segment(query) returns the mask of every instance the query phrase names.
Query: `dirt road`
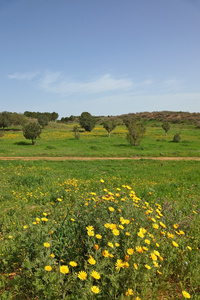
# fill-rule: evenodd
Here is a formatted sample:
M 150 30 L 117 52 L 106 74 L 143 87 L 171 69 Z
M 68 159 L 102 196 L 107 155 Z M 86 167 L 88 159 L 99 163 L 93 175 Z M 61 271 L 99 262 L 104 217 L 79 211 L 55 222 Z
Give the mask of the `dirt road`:
M 179 161 L 183 160 L 188 161 L 194 160 L 192 161 L 200 161 L 200 157 L 141 157 L 137 156 L 135 157 L 0 157 L 0 160 L 6 161 L 10 160 L 14 160 L 33 161 L 43 160 L 46 161 L 58 161 L 77 160 L 85 161 L 98 160 L 139 160 L 143 159 L 148 160 L 148 159 L 152 160 L 167 161 L 165 160 L 174 161 Z

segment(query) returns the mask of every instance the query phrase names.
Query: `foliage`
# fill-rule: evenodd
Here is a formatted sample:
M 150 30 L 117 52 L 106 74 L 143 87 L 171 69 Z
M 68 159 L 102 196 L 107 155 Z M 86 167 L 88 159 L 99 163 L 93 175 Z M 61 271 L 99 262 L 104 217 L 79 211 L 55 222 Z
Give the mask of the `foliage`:
M 134 118 L 127 118 L 129 119 L 125 119 L 124 122 L 128 130 L 127 137 L 126 137 L 130 144 L 134 146 L 138 146 L 143 138 L 146 131 L 146 128 L 144 124 L 138 121 Z
M 36 144 L 35 143 L 35 141 L 39 136 L 40 138 L 41 131 L 42 133 L 41 128 L 39 124 L 35 122 L 32 122 L 28 124 L 23 127 L 23 134 L 26 139 L 28 139 L 32 140 L 32 145 Z
M 92 130 L 95 126 L 96 122 L 95 117 L 93 117 L 90 113 L 86 112 L 83 112 L 79 118 L 79 122 L 81 127 L 85 129 L 85 131 L 91 132 Z
M 110 137 L 110 133 L 116 128 L 117 124 L 116 120 L 104 120 L 102 123 L 103 127 L 108 133 L 108 137 Z
M 60 121 L 63 123 L 70 123 L 71 121 L 71 123 L 75 122 L 76 118 L 76 117 L 72 115 L 69 117 L 62 117 Z
M 75 139 L 78 140 L 80 139 L 79 126 L 77 125 L 76 124 L 73 128 L 74 136 L 75 134 Z
M 162 125 L 163 130 L 164 128 L 165 134 L 167 137 L 167 134 L 170 128 L 170 126 L 169 122 L 163 122 Z
M 51 121 L 56 121 L 56 120 L 58 117 L 59 116 L 58 113 L 54 112 L 51 113 L 47 112 L 42 113 L 40 112 L 35 112 L 25 111 L 24 114 L 26 117 L 38 119 L 41 116 L 46 116 L 44 117 L 48 118 L 49 123 Z
M 120 176 L 116 161 L 107 165 L 109 171 L 113 165 L 113 182 L 108 174 L 102 179 L 100 173 L 95 176 L 93 171 L 102 165 L 96 162 L 90 165 L 91 178 L 89 181 L 84 168 L 85 180 L 78 180 L 72 177 L 66 178 L 66 170 L 72 170 L 66 164 L 63 168 L 63 176 L 58 176 L 60 163 L 54 166 L 57 173 L 53 177 L 52 164 L 44 162 L 25 163 L 15 162 L 10 163 L 2 162 L 5 167 L 1 169 L 2 189 L 0 196 L 0 201 L 2 208 L 0 212 L 1 241 L 0 246 L 0 281 L 1 285 L 0 292 L 1 299 L 72 299 L 157 299 L 182 299 L 182 295 L 191 295 L 191 299 L 198 299 L 200 274 L 199 266 L 200 252 L 198 248 L 200 240 L 199 233 L 199 195 L 194 195 L 195 202 L 186 201 L 183 208 L 181 199 L 177 197 L 179 203 L 155 196 L 152 190 L 148 192 L 142 197 L 136 194 L 130 183 L 130 175 L 117 181 L 116 174 Z M 144 168 L 151 170 L 154 165 L 157 170 L 159 162 L 146 162 Z M 81 162 L 69 162 L 76 172 L 83 169 L 77 166 Z M 126 175 L 130 167 L 130 162 L 119 162 L 127 165 Z M 138 182 L 142 183 L 145 172 L 142 172 L 141 178 Z M 172 180 L 173 184 L 179 186 L 179 181 Z M 154 177 L 155 169 L 149 178 Z M 170 170 L 174 170 L 174 161 Z
M 180 141 L 181 140 L 180 133 L 176 133 L 173 138 L 173 142 L 177 142 L 176 143 Z
M 48 125 L 49 121 L 49 120 L 48 116 L 41 114 L 40 116 L 39 114 L 38 121 L 38 122 L 42 127 L 43 128 Z
M 2 127 L 4 131 L 5 128 L 10 126 L 11 124 L 10 115 L 12 114 L 6 111 L 4 111 L 0 113 L 0 128 Z

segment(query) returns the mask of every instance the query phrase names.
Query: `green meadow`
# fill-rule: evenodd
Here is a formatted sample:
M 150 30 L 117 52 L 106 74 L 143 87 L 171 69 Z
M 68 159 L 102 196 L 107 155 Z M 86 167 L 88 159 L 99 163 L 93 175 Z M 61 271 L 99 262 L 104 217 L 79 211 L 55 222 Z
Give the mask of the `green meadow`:
M 124 127 L 117 127 L 109 139 L 101 126 L 90 133 L 82 132 L 80 140 L 75 140 L 71 126 L 60 124 L 49 124 L 33 147 L 30 141 L 24 139 L 21 131 L 5 131 L 4 136 L 0 138 L 0 156 L 44 156 L 44 161 L 0 161 L 0 299 L 132 299 L 136 300 L 151 299 L 200 299 L 200 216 L 200 161 L 160 161 L 144 159 L 137 160 L 45 161 L 45 156 L 131 157 L 136 155 L 141 156 L 199 156 L 199 130 L 185 124 L 183 128 L 172 128 L 166 138 L 161 128 L 149 126 L 144 139 L 138 147 L 131 147 L 125 139 L 126 131 Z M 181 142 L 172 144 L 173 135 L 178 129 L 181 133 Z
M 144 156 L 196 156 L 200 156 L 200 130 L 191 125 L 172 124 L 167 136 L 159 123 L 154 125 L 149 123 L 144 138 L 139 146 L 134 147 L 130 145 L 126 139 L 127 130 L 125 126 L 117 126 L 115 130 L 111 133 L 111 137 L 108 138 L 106 130 L 100 125 L 96 126 L 91 132 L 80 132 L 80 139 L 76 140 L 72 131 L 73 125 L 55 123 L 51 123 L 43 130 L 40 138 L 36 140 L 36 145 L 32 146 L 30 141 L 25 139 L 21 130 L 16 128 L 4 131 L 4 137 L 0 137 L 0 156 L 55 156 L 59 157 L 64 156 L 80 156 L 93 157 L 97 156 L 102 157 L 121 157 Z M 181 141 L 177 143 L 172 142 L 174 134 L 178 132 L 180 133 Z

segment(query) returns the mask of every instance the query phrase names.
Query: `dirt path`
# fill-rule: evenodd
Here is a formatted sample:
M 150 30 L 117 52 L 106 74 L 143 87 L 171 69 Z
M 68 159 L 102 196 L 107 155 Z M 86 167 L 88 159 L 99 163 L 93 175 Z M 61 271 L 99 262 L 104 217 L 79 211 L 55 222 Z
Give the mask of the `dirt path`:
M 166 160 L 175 161 L 179 161 L 183 160 L 188 161 L 194 160 L 196 161 L 200 161 L 200 157 L 141 157 L 138 156 L 134 157 L 0 157 L 0 160 L 6 161 L 10 160 L 14 160 L 33 161 L 41 160 L 48 161 L 58 161 L 77 160 L 85 161 L 98 160 L 139 160 L 143 159 L 147 160 L 147 159 L 163 161 Z

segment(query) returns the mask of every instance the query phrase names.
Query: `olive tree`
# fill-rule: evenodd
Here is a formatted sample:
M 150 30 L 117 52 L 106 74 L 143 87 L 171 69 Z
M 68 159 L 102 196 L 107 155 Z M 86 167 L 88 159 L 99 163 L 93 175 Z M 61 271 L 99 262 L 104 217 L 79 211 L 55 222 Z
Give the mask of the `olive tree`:
M 11 121 L 10 119 L 11 113 L 7 112 L 8 111 L 4 111 L 0 113 L 0 128 L 2 127 L 4 131 L 5 128 L 10 126 L 11 125 Z
M 35 141 L 39 136 L 40 138 L 40 135 L 42 131 L 40 126 L 39 123 L 35 122 L 30 122 L 30 123 L 24 126 L 23 129 L 23 134 L 26 139 L 28 139 L 32 140 L 32 145 L 36 144 L 35 143 Z
M 85 129 L 85 131 L 91 132 L 92 130 L 95 126 L 96 122 L 95 117 L 91 115 L 91 114 L 87 112 L 83 112 L 79 118 L 79 122 L 81 127 Z
M 102 123 L 103 127 L 108 133 L 108 137 L 110 137 L 110 133 L 116 128 L 117 124 L 115 120 L 104 120 Z
M 170 128 L 170 124 L 167 122 L 163 122 L 162 125 L 163 130 L 164 128 L 165 134 L 167 137 L 167 132 L 168 132 Z
M 134 118 L 129 118 L 125 120 L 124 121 L 124 122 L 128 130 L 127 136 L 126 137 L 130 144 L 134 146 L 138 146 L 143 138 L 146 131 L 146 128 L 144 124 Z

